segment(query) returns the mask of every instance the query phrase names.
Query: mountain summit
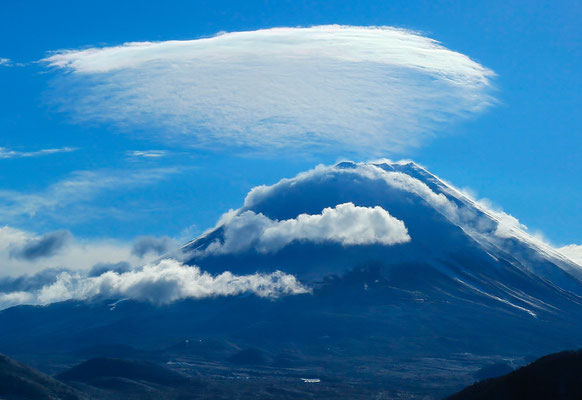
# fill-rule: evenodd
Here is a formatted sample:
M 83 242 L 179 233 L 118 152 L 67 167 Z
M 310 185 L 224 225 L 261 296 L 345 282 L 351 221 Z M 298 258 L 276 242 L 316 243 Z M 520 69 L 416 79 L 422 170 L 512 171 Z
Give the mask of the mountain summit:
M 306 382 L 317 382 L 325 393 L 350 393 L 351 399 L 385 392 L 392 396 L 444 396 L 473 382 L 473 375 L 500 363 L 518 367 L 534 356 L 579 346 L 582 326 L 582 268 L 550 246 L 528 234 L 513 216 L 492 210 L 412 162 L 379 161 L 367 163 L 342 162 L 333 166 L 321 166 L 273 185 L 253 188 L 240 209 L 227 212 L 215 227 L 153 266 L 126 272 L 110 271 L 82 282 L 86 296 L 42 307 L 20 306 L 0 311 L 0 351 L 16 355 L 46 354 L 103 357 L 96 349 L 132 348 L 132 354 L 180 366 L 180 372 L 223 379 L 242 373 L 295 390 Z
M 181 258 L 189 264 L 201 265 L 212 272 L 220 272 L 227 267 L 235 273 L 270 272 L 277 269 L 296 275 L 301 281 L 314 282 L 331 275 L 340 276 L 353 269 L 373 265 L 381 269 L 387 278 L 404 274 L 430 288 L 431 293 L 441 299 L 461 299 L 513 312 L 524 313 L 536 319 L 539 314 L 553 315 L 579 305 L 582 300 L 582 269 L 550 246 L 526 233 L 516 219 L 505 213 L 493 211 L 441 180 L 413 162 L 397 162 L 381 161 L 373 163 L 342 162 L 331 167 L 320 166 L 291 179 L 285 179 L 274 185 L 257 187 L 249 193 L 242 208 L 226 214 L 216 228 L 184 246 Z M 429 295 L 422 291 L 421 297 Z

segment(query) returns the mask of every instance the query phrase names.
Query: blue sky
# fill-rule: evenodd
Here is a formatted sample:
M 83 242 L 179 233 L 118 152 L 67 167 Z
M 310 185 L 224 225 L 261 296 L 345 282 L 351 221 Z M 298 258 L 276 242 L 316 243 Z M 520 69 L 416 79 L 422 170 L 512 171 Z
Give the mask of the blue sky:
M 533 231 L 540 231 L 556 245 L 582 242 L 581 127 L 582 71 L 582 5 L 572 2 L 501 2 L 408 1 L 312 2 L 224 1 L 202 2 L 128 2 L 21 1 L 4 3 L 0 15 L 0 58 L 11 60 L 0 67 L 0 147 L 17 153 L 0 160 L 2 179 L 0 194 L 5 210 L 0 215 L 0 224 L 39 233 L 65 229 L 82 238 L 131 240 L 138 235 L 166 235 L 183 241 L 213 225 L 222 212 L 240 206 L 249 189 L 262 183 L 270 184 L 322 163 L 330 164 L 346 156 L 363 160 L 378 156 L 354 155 L 339 149 L 327 152 L 294 151 L 250 154 L 220 147 L 200 149 L 177 138 L 160 140 L 156 127 L 129 127 L 76 115 L 57 98 L 67 93 L 59 90 L 68 73 L 35 62 L 58 50 L 113 46 L 136 41 L 190 40 L 215 34 L 285 26 L 290 27 L 330 24 L 392 26 L 416 31 L 440 42 L 447 48 L 465 55 L 497 75 L 491 79 L 496 104 L 465 119 L 456 119 L 437 128 L 433 138 L 422 138 L 420 145 L 385 151 L 385 156 L 394 159 L 411 158 L 457 186 L 469 188 L 518 218 Z M 52 148 L 72 148 L 76 151 L 27 156 L 22 154 Z M 143 157 L 131 152 L 155 150 L 165 152 L 163 157 Z M 64 189 L 72 182 L 84 188 L 76 198 Z

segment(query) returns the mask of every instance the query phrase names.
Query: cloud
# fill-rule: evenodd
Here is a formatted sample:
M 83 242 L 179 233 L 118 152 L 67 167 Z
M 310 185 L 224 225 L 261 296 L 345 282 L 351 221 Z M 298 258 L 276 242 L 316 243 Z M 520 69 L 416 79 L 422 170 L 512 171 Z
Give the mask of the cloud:
M 58 153 L 63 153 L 72 152 L 78 150 L 75 148 L 67 147 L 59 148 L 43 149 L 35 151 L 24 152 L 20 151 L 11 150 L 4 147 L 0 147 L 0 159 L 23 158 L 27 158 L 40 156 Z
M 356 206 L 352 203 L 344 203 L 332 208 L 325 208 L 321 214 L 316 215 L 300 214 L 297 218 L 280 221 L 270 219 L 262 214 L 257 214 L 249 210 L 240 212 L 232 211 L 224 215 L 219 224 L 224 230 L 224 238 L 222 242 L 216 241 L 210 244 L 204 251 L 209 254 L 236 253 L 252 248 L 263 253 L 275 252 L 295 241 L 307 241 L 316 243 L 329 242 L 338 243 L 345 246 L 378 244 L 393 245 L 410 241 L 410 237 L 403 222 L 393 217 L 385 210 L 380 207 L 362 207 Z
M 364 163 L 354 164 L 350 162 L 353 168 L 344 168 L 336 166 L 328 166 L 320 165 L 311 170 L 299 174 L 294 178 L 288 179 L 284 179 L 273 185 L 269 186 L 263 185 L 253 188 L 247 195 L 244 202 L 244 208 L 250 208 L 257 204 L 266 198 L 273 195 L 283 188 L 291 186 L 296 183 L 318 177 L 332 176 L 336 174 L 345 174 L 354 175 L 374 180 L 382 181 L 389 186 L 394 188 L 415 194 L 430 204 L 453 222 L 457 222 L 461 215 L 456 204 L 452 202 L 442 193 L 437 193 L 430 188 L 427 184 L 405 173 L 396 171 L 388 171 L 380 167 L 384 163 L 393 163 L 389 160 L 382 160 L 377 163 Z M 403 164 L 409 161 L 397 162 Z
M 120 240 L 88 239 L 75 238 L 66 231 L 54 232 L 42 235 L 8 226 L 2 226 L 0 230 L 0 278 L 10 276 L 34 275 L 46 269 L 78 271 L 101 267 L 106 270 L 105 265 L 109 265 L 110 269 L 115 269 L 114 265 L 121 267 L 119 263 L 124 262 L 133 265 L 142 265 L 155 259 L 158 255 L 146 254 L 141 257 L 132 253 L 132 243 Z
M 127 155 L 131 157 L 148 158 L 159 158 L 164 157 L 166 156 L 168 152 L 164 150 L 136 150 L 134 151 L 129 151 L 128 150 Z
M 149 264 L 140 269 L 123 272 L 109 271 L 97 276 L 86 276 L 79 273 L 61 272 L 55 281 L 35 290 L 25 290 L 0 293 L 0 309 L 20 304 L 38 304 L 42 305 L 71 299 L 84 300 L 99 296 L 105 298 L 128 298 L 160 304 L 166 304 L 181 299 L 192 298 L 196 299 L 219 296 L 233 296 L 248 293 L 267 298 L 275 298 L 286 295 L 304 294 L 310 292 L 294 276 L 278 271 L 268 274 L 235 275 L 227 271 L 214 276 L 195 266 L 188 266 L 171 259 L 166 259 L 154 264 Z
M 179 243 L 175 240 L 166 236 L 162 237 L 146 236 L 142 236 L 137 238 L 133 245 L 132 250 L 132 254 L 141 257 L 149 253 L 158 255 L 162 255 L 166 253 L 171 250 L 178 248 Z
M 269 198 L 300 182 L 312 179 L 331 179 L 340 174 L 357 176 L 377 181 L 382 181 L 389 186 L 418 196 L 452 223 L 460 227 L 467 234 L 486 248 L 500 248 L 514 252 L 508 239 L 516 239 L 535 249 L 538 255 L 547 258 L 577 278 L 582 280 L 582 270 L 571 262 L 577 258 L 577 248 L 557 249 L 538 234 L 529 233 L 526 226 L 513 216 L 492 206 L 487 200 L 477 200 L 471 195 L 458 189 L 453 185 L 432 174 L 422 167 L 407 160 L 395 162 L 385 159 L 364 163 L 345 162 L 334 166 L 320 165 L 311 170 L 298 174 L 295 178 L 284 179 L 271 186 L 262 185 L 252 189 L 245 199 L 243 210 L 252 208 Z M 424 176 L 423 181 L 411 175 Z M 400 171 L 408 170 L 413 171 L 412 175 Z M 512 253 L 519 259 L 519 254 Z M 546 272 L 538 270 L 541 275 Z M 238 211 L 231 212 L 234 216 Z
M 471 195 L 456 188 L 451 184 L 431 174 L 419 165 L 406 160 L 396 162 L 386 159 L 360 163 L 347 162 L 348 168 L 344 167 L 340 164 L 333 166 L 320 165 L 311 170 L 298 174 L 295 178 L 284 179 L 273 185 L 269 186 L 263 185 L 253 188 L 247 195 L 244 202 L 244 209 L 252 208 L 269 197 L 275 195 L 279 192 L 300 182 L 316 178 L 330 178 L 337 174 L 358 176 L 375 181 L 380 181 L 393 188 L 416 195 L 426 202 L 452 223 L 462 227 L 466 233 L 477 239 L 486 236 L 490 238 L 494 236 L 501 239 L 513 237 L 541 242 L 539 239 L 525 233 L 527 227 L 519 222 L 518 219 L 500 210 L 495 210 L 487 200 L 475 200 Z M 423 172 L 429 178 L 424 180 L 433 184 L 432 188 L 425 182 L 407 173 L 396 170 L 391 165 L 401 166 L 412 165 L 415 170 Z M 490 218 L 483 218 L 484 213 Z
M 67 208 L 67 218 L 70 223 L 74 211 L 71 206 L 77 204 L 87 202 L 105 192 L 116 189 L 126 189 L 153 184 L 165 179 L 170 175 L 181 172 L 176 168 L 157 168 L 118 172 L 105 170 L 97 171 L 78 171 L 74 172 L 64 179 L 51 185 L 45 189 L 37 192 L 27 193 L 9 190 L 0 190 L 0 218 L 6 222 L 24 217 L 39 217 L 39 215 L 59 215 L 54 212 Z M 79 217 L 89 218 L 93 213 L 79 213 Z
M 59 275 L 68 270 L 61 268 L 48 268 L 30 275 L 22 275 L 15 277 L 0 277 L 0 293 L 23 292 L 38 290 L 44 286 L 56 282 Z
M 3 66 L 8 67 L 14 65 L 14 64 L 11 59 L 5 58 L 0 58 L 0 66 Z
M 558 250 L 567 257 L 579 265 L 582 266 L 582 245 L 571 244 L 560 248 Z
M 130 271 L 132 268 L 130 264 L 125 261 L 114 263 L 99 263 L 95 265 L 89 270 L 88 275 L 90 277 L 97 277 L 107 272 L 112 271 L 118 273 L 124 273 Z
M 55 83 L 56 92 L 51 94 L 76 122 L 96 121 L 115 124 L 129 131 L 140 130 L 188 145 L 212 149 L 273 152 L 297 149 L 314 152 L 350 152 L 380 154 L 408 149 L 419 145 L 448 123 L 477 114 L 494 103 L 491 92 L 493 72 L 463 54 L 449 50 L 436 41 L 413 31 L 388 27 L 332 26 L 301 28 L 278 28 L 220 34 L 214 37 L 187 41 L 141 42 L 112 47 L 57 51 L 43 60 L 47 65 L 63 72 Z
M 55 255 L 58 252 L 73 238 L 70 232 L 65 230 L 56 231 L 48 233 L 40 237 L 29 240 L 23 245 L 12 248 L 10 252 L 11 257 L 19 258 L 31 261 Z

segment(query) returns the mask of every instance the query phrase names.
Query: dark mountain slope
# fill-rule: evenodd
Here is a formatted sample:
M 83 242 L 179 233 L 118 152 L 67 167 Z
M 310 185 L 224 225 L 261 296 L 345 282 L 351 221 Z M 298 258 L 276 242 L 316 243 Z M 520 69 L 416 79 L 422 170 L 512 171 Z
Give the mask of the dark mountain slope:
M 187 378 L 177 373 L 150 362 L 105 358 L 96 358 L 87 361 L 57 375 L 58 379 L 64 381 L 72 381 L 90 383 L 94 382 L 103 378 L 123 378 L 138 381 L 142 381 L 164 385 L 176 385 L 183 384 L 189 380 Z
M 23 364 L 9 358 L 0 354 L 0 398 L 8 400 L 82 400 L 87 398 L 74 389 L 50 377 Z
M 582 400 L 582 350 L 569 351 L 553 354 L 543 357 L 532 363 L 502 377 L 489 379 L 479 382 L 448 398 L 448 400 L 488 400 L 492 399 L 501 400 Z

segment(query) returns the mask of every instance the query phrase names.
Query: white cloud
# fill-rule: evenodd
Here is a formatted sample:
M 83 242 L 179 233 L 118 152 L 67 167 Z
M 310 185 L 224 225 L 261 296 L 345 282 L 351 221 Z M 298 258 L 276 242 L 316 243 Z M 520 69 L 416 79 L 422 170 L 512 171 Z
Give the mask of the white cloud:
M 83 300 L 98 296 L 109 298 L 128 298 L 162 304 L 170 303 L 179 299 L 221 296 L 233 296 L 246 293 L 251 293 L 261 297 L 274 298 L 285 295 L 294 295 L 308 293 L 307 289 L 293 276 L 278 271 L 268 274 L 235 275 L 227 271 L 215 276 L 202 271 L 198 267 L 184 265 L 173 259 L 166 259 L 154 264 L 148 264 L 142 268 L 121 273 L 110 271 L 96 277 L 89 277 L 81 273 L 63 272 L 58 275 L 56 281 L 35 290 L 0 293 L 0 309 L 20 304 L 47 304 L 72 299 Z
M 321 214 L 313 215 L 301 214 L 297 218 L 279 221 L 270 219 L 262 214 L 257 214 L 249 210 L 238 213 L 232 211 L 224 215 L 219 223 L 224 229 L 224 237 L 223 242 L 217 241 L 210 244 L 204 252 L 213 254 L 242 252 L 251 248 L 263 253 L 275 252 L 294 241 L 307 241 L 316 243 L 329 242 L 339 243 L 345 246 L 378 244 L 391 245 L 407 242 L 411 239 L 403 222 L 393 217 L 385 210 L 380 207 L 362 207 L 356 206 L 352 203 L 344 203 L 332 208 L 325 208 Z
M 128 150 L 127 155 L 131 157 L 150 158 L 159 158 L 164 157 L 166 156 L 168 152 L 164 150 L 136 150 L 134 151 L 129 151 Z
M 8 226 L 0 226 L 0 292 L 2 288 L 2 279 L 6 277 L 15 277 L 41 273 L 52 270 L 89 271 L 93 274 L 107 270 L 121 270 L 136 266 L 143 265 L 177 249 L 179 242 L 175 239 L 167 237 L 142 236 L 131 240 L 99 239 L 88 239 L 76 237 L 67 231 L 59 231 L 39 234 Z
M 51 234 L 41 235 L 4 225 L 0 230 L 0 277 L 7 276 L 17 276 L 27 274 L 33 274 L 48 268 L 64 268 L 74 270 L 87 270 L 99 263 L 117 263 L 121 261 L 127 261 L 134 265 L 153 260 L 158 255 L 154 254 L 144 254 L 140 257 L 132 252 L 132 243 L 118 240 L 91 240 L 75 238 L 68 234 L 65 242 L 55 249 L 59 251 L 46 251 L 46 240 Z M 35 253 L 36 257 L 18 257 L 14 255 L 19 254 L 31 247 L 40 245 L 45 251 L 40 254 L 38 247 Z
M 409 161 L 394 162 L 385 159 L 367 163 L 351 164 L 350 168 L 320 165 L 309 171 L 301 173 L 290 179 L 284 179 L 271 186 L 262 185 L 251 190 L 245 199 L 244 208 L 252 208 L 269 197 L 274 196 L 280 191 L 306 180 L 330 178 L 338 174 L 349 174 L 374 180 L 379 180 L 394 188 L 417 195 L 425 201 L 452 223 L 462 228 L 464 232 L 486 247 L 491 246 L 505 249 L 507 239 L 517 239 L 537 250 L 538 254 L 551 260 L 576 277 L 582 280 L 582 270 L 574 265 L 571 260 L 576 261 L 578 252 L 576 248 L 564 249 L 557 249 L 538 234 L 529 233 L 526 226 L 513 216 L 499 209 L 494 208 L 488 200 L 477 200 L 471 195 L 458 189 L 453 185 L 435 176 L 415 163 L 414 167 L 418 172 L 426 175 L 426 182 L 430 182 L 436 186 L 434 191 L 424 182 L 408 174 L 391 170 L 390 165 L 408 164 Z M 388 169 L 382 168 L 383 164 L 388 164 Z M 543 275 L 544 271 L 536 271 Z
M 560 248 L 558 250 L 563 254 L 573 261 L 582 266 L 582 245 L 571 244 Z
M 58 153 L 63 153 L 72 152 L 78 150 L 75 148 L 68 147 L 58 148 L 44 149 L 33 151 L 23 152 L 9 149 L 4 147 L 0 147 L 0 159 L 23 158 L 35 157 L 40 156 Z
M 172 168 L 157 168 L 128 171 L 76 171 L 66 178 L 49 186 L 45 189 L 37 192 L 27 193 L 9 190 L 0 190 L 0 218 L 4 221 L 11 221 L 23 217 L 37 217 L 41 215 L 53 214 L 57 211 L 67 210 L 66 217 L 69 221 L 73 216 L 74 211 L 71 206 L 80 203 L 88 202 L 99 195 L 111 190 L 122 188 L 126 190 L 130 188 L 154 184 L 173 174 L 179 173 L 180 169 Z M 90 213 L 84 212 L 82 218 L 88 218 Z M 61 217 L 65 216 L 60 212 Z
M 144 129 L 191 145 L 216 149 L 217 145 L 248 150 L 268 152 L 293 148 L 309 148 L 311 152 L 337 151 L 384 153 L 388 151 L 401 151 L 419 145 L 444 124 L 479 113 L 494 102 L 490 92 L 493 72 L 462 54 L 449 50 L 434 40 L 412 31 L 387 27 L 334 26 L 303 28 L 277 28 L 246 32 L 225 33 L 209 38 L 186 41 L 127 43 L 122 46 L 58 51 L 43 60 L 50 66 L 70 72 L 62 75 L 59 98 L 64 111 L 70 112 L 75 120 L 111 122 L 129 130 Z
M 13 65 L 13 61 L 7 58 L 0 58 L 0 66 L 4 66 L 8 67 Z

